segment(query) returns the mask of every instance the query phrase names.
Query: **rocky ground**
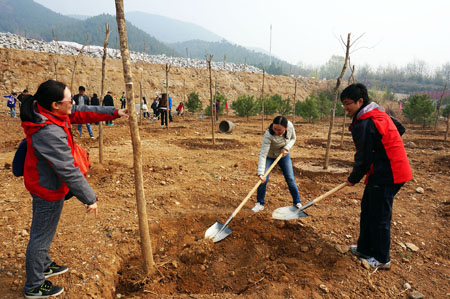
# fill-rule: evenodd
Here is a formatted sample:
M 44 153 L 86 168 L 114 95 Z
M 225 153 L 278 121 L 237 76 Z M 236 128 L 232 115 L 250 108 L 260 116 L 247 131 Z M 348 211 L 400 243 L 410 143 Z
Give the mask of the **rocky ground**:
M 143 275 L 133 175 L 133 156 L 127 120 L 117 120 L 114 127 L 105 127 L 105 161 L 103 165 L 98 164 L 98 139 L 77 138 L 77 142 L 89 150 L 93 164 L 88 179 L 98 195 L 100 214 L 98 218 L 86 215 L 80 202 L 74 198 L 67 201 L 50 252 L 55 261 L 69 266 L 69 273 L 50 279 L 66 289 L 61 298 L 402 298 L 422 293 L 426 298 L 446 298 L 450 296 L 449 228 L 450 206 L 450 142 L 443 142 L 442 131 L 437 133 L 408 125 L 404 140 L 414 175 L 414 180 L 406 184 L 396 197 L 392 220 L 391 271 L 372 271 L 365 268 L 348 250 L 348 246 L 355 243 L 358 237 L 360 200 L 364 185 L 347 188 L 308 210 L 309 217 L 291 221 L 271 220 L 272 209 L 290 204 L 290 196 L 281 173 L 276 167 L 268 187 L 266 210 L 257 214 L 251 212 L 254 196 L 229 225 L 234 232 L 220 243 L 206 242 L 203 237 L 206 229 L 217 221 L 224 223 L 257 181 L 255 174 L 262 133 L 260 120 L 229 117 L 236 127 L 232 134 L 215 134 L 217 144 L 212 146 L 210 121 L 188 116 L 175 119 L 168 130 L 161 129 L 159 125 L 146 120 L 140 128 L 142 147 L 145 191 L 156 273 L 148 278 Z M 15 149 L 24 135 L 19 119 L 11 119 L 4 110 L 0 114 L 0 189 L 0 213 L 1 239 L 0 262 L 0 298 L 20 298 L 25 276 L 24 262 L 31 218 L 31 198 L 23 186 L 23 179 L 12 176 L 10 165 Z M 328 121 L 314 124 L 295 123 L 298 139 L 291 153 L 303 204 L 309 201 L 344 181 L 351 167 L 354 150 L 349 133 L 345 135 L 343 149 L 339 145 L 339 129 L 335 130 L 330 163 L 335 172 L 320 172 L 325 150 Z M 97 126 L 93 131 L 98 137 Z

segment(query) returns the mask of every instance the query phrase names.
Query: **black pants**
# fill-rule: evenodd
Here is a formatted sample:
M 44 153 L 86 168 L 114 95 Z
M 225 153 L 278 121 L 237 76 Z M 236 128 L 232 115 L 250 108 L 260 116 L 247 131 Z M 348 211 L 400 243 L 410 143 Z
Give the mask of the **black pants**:
M 388 184 L 382 185 L 368 184 L 365 188 L 361 204 L 360 227 L 360 235 L 358 241 L 358 251 L 365 255 L 373 257 L 378 261 L 382 263 L 386 263 L 390 261 L 389 251 L 390 247 L 390 233 L 393 201 L 394 197 L 403 185 L 403 183 L 399 184 Z
M 168 114 L 166 109 L 160 109 L 161 126 L 166 125 L 167 127 L 168 121 Z

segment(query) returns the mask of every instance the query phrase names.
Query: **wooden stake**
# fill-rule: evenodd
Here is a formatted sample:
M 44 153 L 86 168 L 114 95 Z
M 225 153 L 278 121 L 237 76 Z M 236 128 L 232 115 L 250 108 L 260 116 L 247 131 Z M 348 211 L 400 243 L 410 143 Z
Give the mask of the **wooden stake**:
M 264 120 L 265 116 L 264 103 L 264 90 L 265 68 L 263 68 L 262 86 L 261 98 L 262 108 L 262 132 L 266 131 L 265 130 Z
M 107 22 L 105 25 L 105 35 L 103 52 L 102 63 L 102 72 L 101 85 L 100 102 L 100 106 L 103 106 L 103 99 L 105 95 L 104 86 L 105 77 L 106 73 L 106 66 L 107 50 L 109 35 L 109 25 Z M 102 164 L 103 162 L 103 152 L 104 154 L 103 145 L 103 123 L 99 121 L 99 163 Z
M 209 54 L 211 55 L 206 55 L 206 59 L 208 66 L 209 74 L 210 100 L 211 114 L 212 134 L 212 142 L 214 146 L 215 144 L 215 137 L 214 132 L 215 122 L 215 118 L 213 106 L 216 103 L 213 103 L 212 90 L 212 76 L 211 63 L 213 55 Z
M 293 104 L 293 124 L 295 124 L 295 109 L 296 99 L 297 83 L 297 79 L 295 79 L 294 91 Z
M 139 224 L 141 244 L 141 248 L 144 261 L 144 270 L 149 276 L 155 272 L 155 264 L 153 259 L 150 235 L 149 231 L 145 197 L 143 185 L 142 156 L 141 149 L 141 145 L 134 104 L 135 104 L 133 89 L 132 76 L 127 36 L 127 31 L 125 21 L 123 0 L 115 0 L 116 8 L 116 18 L 120 39 L 120 48 L 122 57 L 125 85 L 126 83 L 127 105 L 129 116 L 129 123 L 133 149 L 133 155 L 135 182 L 135 187 Z

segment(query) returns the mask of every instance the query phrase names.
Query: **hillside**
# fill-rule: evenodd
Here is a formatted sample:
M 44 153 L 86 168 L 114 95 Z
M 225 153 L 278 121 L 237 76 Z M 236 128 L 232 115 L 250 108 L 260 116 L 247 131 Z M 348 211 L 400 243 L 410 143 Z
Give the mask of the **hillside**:
M 87 43 L 87 32 L 89 35 L 89 44 L 94 45 L 103 46 L 105 23 L 109 23 L 110 29 L 109 45 L 113 48 L 118 48 L 118 40 L 117 24 L 114 16 L 104 14 L 82 20 L 73 18 L 59 14 L 31 0 L 0 0 L 0 11 L 2 11 L 2 16 L 0 19 L 0 31 L 20 34 L 40 40 L 50 41 L 54 39 L 53 32 L 57 40 L 62 41 L 70 41 L 85 44 Z M 128 22 L 127 23 L 127 28 L 130 50 L 137 51 L 143 51 L 145 47 L 147 53 L 173 55 L 178 54 L 167 46 L 145 32 Z
M 195 39 L 214 42 L 219 41 L 223 38 L 216 34 L 196 24 L 185 22 L 159 15 L 146 13 L 137 11 L 133 12 L 126 12 L 126 19 L 133 24 L 154 37 L 161 41 L 168 43 L 181 42 Z

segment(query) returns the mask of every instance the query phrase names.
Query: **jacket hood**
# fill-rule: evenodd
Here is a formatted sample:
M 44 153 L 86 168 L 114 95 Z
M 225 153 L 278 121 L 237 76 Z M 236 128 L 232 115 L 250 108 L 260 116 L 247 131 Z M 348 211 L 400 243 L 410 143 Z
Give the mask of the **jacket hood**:
M 63 116 L 57 115 L 49 111 L 41 106 L 35 101 L 33 103 L 33 113 L 34 121 L 28 121 L 22 122 L 22 126 L 26 135 L 28 136 L 33 134 L 46 125 L 51 124 L 55 124 L 62 127 L 66 126 L 69 122 L 69 116 L 67 115 Z

